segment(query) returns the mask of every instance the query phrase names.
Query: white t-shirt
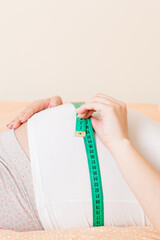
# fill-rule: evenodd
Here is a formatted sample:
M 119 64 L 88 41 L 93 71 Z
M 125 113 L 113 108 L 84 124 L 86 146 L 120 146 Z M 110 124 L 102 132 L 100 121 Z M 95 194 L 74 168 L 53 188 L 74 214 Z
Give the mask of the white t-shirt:
M 89 171 L 88 166 L 88 162 L 83 137 L 74 137 L 76 121 L 76 115 L 75 108 L 70 102 L 56 107 L 47 109 L 33 115 L 28 121 L 27 127 L 28 135 L 28 139 L 34 187 L 36 204 L 42 224 L 46 230 L 53 229 L 85 228 L 93 226 L 92 197 Z M 99 138 L 94 132 L 98 156 L 103 190 L 104 212 L 104 226 L 118 226 L 147 225 L 152 226 L 136 197 L 128 185 L 121 173 L 115 160 L 108 149 L 104 145 Z M 132 142 L 137 148 L 146 158 L 155 167 L 160 171 L 160 163 L 159 159 L 160 153 L 160 124 L 141 114 L 128 108 L 128 121 L 129 135 Z M 93 116 L 100 118 L 97 112 Z

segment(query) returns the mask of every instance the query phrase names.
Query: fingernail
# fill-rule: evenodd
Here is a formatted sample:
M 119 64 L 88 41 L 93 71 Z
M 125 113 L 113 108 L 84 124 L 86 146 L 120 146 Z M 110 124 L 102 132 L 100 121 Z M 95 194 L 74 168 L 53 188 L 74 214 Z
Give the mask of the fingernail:
M 21 122 L 22 118 L 22 117 L 20 117 L 19 119 Z
M 11 127 L 15 124 L 11 123 L 13 124 L 8 124 L 8 127 L 11 128 L 13 128 Z

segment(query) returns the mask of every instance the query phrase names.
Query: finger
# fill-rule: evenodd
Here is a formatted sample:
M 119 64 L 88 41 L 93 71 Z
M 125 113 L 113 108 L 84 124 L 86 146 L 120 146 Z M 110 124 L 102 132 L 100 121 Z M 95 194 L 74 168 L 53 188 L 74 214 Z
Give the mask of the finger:
M 12 125 L 14 125 L 12 124 L 16 122 L 14 121 L 19 121 L 20 120 L 21 121 L 22 116 L 30 109 L 34 106 L 37 106 L 37 102 L 35 101 L 31 103 L 27 105 L 28 106 L 23 109 L 22 110 L 15 118 L 15 119 L 10 122 L 7 126 L 10 127 Z
M 26 119 L 26 115 L 30 117 L 36 112 L 36 110 L 33 106 L 31 107 L 25 109 L 27 110 L 25 110 L 19 114 L 17 116 L 14 120 L 10 122 L 12 124 L 19 121 L 21 122 L 25 122 L 23 121 L 24 115 Z
M 18 128 L 21 124 L 20 120 L 15 120 L 15 121 L 11 128 L 14 129 Z
M 7 126 L 8 128 L 12 128 L 13 125 L 16 121 L 16 125 L 17 127 L 17 122 L 23 122 L 27 121 L 29 117 L 31 117 L 33 114 L 43 110 L 47 108 L 49 104 L 49 98 L 44 99 L 36 100 L 35 101 L 29 104 L 23 109 L 22 110 L 16 117 L 15 119 L 10 122 Z M 23 118 L 24 116 L 24 120 Z M 21 120 L 22 118 L 22 121 Z
M 97 94 L 93 97 L 86 101 L 86 102 L 97 101 L 103 102 L 109 104 L 115 104 L 115 106 L 125 106 L 126 104 L 120 101 L 109 96 L 104 94 L 99 93 Z
M 97 95 L 88 100 L 78 108 L 77 107 L 76 112 L 81 113 L 83 113 L 83 108 L 84 110 L 83 106 L 87 103 L 92 102 L 97 102 L 95 101 L 103 103 L 110 105 L 118 105 L 118 106 L 120 105 L 118 101 L 114 101 L 110 99 L 105 96 L 106 97 L 98 96 Z
M 99 93 L 97 93 L 96 96 L 104 97 L 104 98 L 112 100 L 114 102 L 124 105 L 125 103 L 116 99 L 111 97 L 111 96 L 105 94 Z
M 20 124 L 25 122 L 36 112 L 34 108 L 32 107 L 26 110 L 27 111 L 20 113 L 22 114 L 19 114 L 17 118 L 13 120 L 10 124 L 12 125 L 12 127 L 9 128 L 12 128 L 13 126 L 13 125 L 15 122 L 17 127 L 17 122 L 21 123 Z
M 78 117 L 79 118 L 85 118 L 85 119 L 90 117 L 91 116 L 94 111 L 95 113 L 95 110 L 87 110 L 89 111 L 85 111 L 87 112 L 85 113 L 80 114 L 79 112 Z
M 112 109 L 113 107 L 113 105 L 105 104 L 107 103 L 93 102 L 90 102 L 86 103 L 80 106 L 79 108 L 81 108 L 78 113 L 84 113 L 89 110 L 94 110 L 99 112 L 102 116 L 103 117 L 105 113 L 108 109 Z
M 34 113 L 36 113 L 43 110 L 47 108 L 49 104 L 49 100 L 51 99 L 47 98 L 44 98 L 46 99 L 41 99 L 33 101 L 33 102 L 28 105 L 27 106 L 23 111 L 24 114 L 26 112 L 30 109 L 34 109 Z
M 26 109 L 26 113 L 25 111 L 22 116 L 20 118 L 21 123 L 24 123 L 25 122 L 37 112 L 40 112 L 38 111 L 33 107 L 31 108 L 27 110 Z
M 48 108 L 49 103 L 50 99 L 48 98 L 44 99 L 36 100 L 27 106 L 23 111 L 24 112 L 21 112 L 19 117 L 23 118 L 22 119 L 21 121 L 23 122 L 27 120 L 29 118 L 34 114 L 41 111 L 46 110 L 44 109 Z
M 13 124 L 15 123 L 14 127 L 15 126 L 19 126 L 18 125 L 27 121 L 33 114 L 43 110 L 47 108 L 50 104 L 50 100 L 55 100 L 57 105 L 63 104 L 62 100 L 60 96 L 59 96 L 56 95 L 51 98 L 42 99 L 38 100 L 36 100 L 33 102 L 29 104 L 18 114 L 14 120 L 13 120 L 8 124 L 7 125 L 8 128 L 12 128 Z M 52 107 L 52 104 L 51 105 Z
M 88 111 L 83 109 L 85 108 L 83 106 L 88 103 L 95 102 L 103 103 L 109 105 L 113 107 L 120 108 L 118 107 L 122 107 L 122 104 L 119 103 L 119 101 L 114 101 L 109 99 L 105 97 L 96 96 L 92 98 L 85 102 L 86 103 L 80 106 L 80 107 L 76 109 L 76 112 L 81 113 L 85 113 L 85 115 L 89 113 L 85 111 Z
M 108 96 L 103 94 L 98 94 L 100 95 L 96 95 L 87 101 L 88 102 L 94 101 L 98 101 L 103 102 L 109 104 L 116 104 L 120 105 L 123 104 L 119 101 Z
M 34 101 L 31 105 L 26 108 L 26 110 L 28 110 L 32 108 L 34 108 L 35 113 L 36 113 L 43 110 L 47 108 L 49 104 L 49 100 L 51 99 L 47 98 L 44 98 L 46 99 L 42 99 Z
M 8 128 L 12 128 L 13 124 L 14 124 L 14 120 L 13 120 L 6 125 Z
M 118 103 L 106 98 L 98 96 L 96 96 L 92 98 L 87 101 L 86 102 L 86 103 L 93 102 L 99 102 L 109 104 L 109 105 L 118 104 Z
M 86 104 L 92 103 L 96 104 L 94 103 L 100 103 L 109 105 L 113 107 L 115 104 L 117 105 L 117 103 L 115 103 L 111 101 L 101 97 L 95 97 L 89 100 L 83 104 L 78 108 L 76 110 L 77 113 L 86 113 L 87 109 L 85 108 Z
M 21 117 L 24 113 L 24 111 L 21 112 L 12 120 L 7 124 L 7 127 L 11 128 L 11 124 L 12 126 L 16 120 L 21 120 Z

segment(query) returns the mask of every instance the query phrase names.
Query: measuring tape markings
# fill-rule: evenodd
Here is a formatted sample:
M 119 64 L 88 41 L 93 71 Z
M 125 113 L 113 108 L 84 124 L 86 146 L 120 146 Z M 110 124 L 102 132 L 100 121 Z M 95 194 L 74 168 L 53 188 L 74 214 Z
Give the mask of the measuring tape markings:
M 92 195 L 92 199 L 93 219 L 93 226 L 104 226 L 104 214 L 103 197 L 103 193 L 102 186 L 100 169 L 99 164 L 97 151 L 96 146 L 93 129 L 92 126 L 91 118 L 90 117 L 86 119 L 81 118 L 77 118 L 78 114 L 77 112 L 76 114 L 76 127 L 74 136 L 84 137 L 83 138 L 84 142 L 88 161 L 88 165 L 89 169 L 91 186 Z M 73 106 L 76 108 L 80 107 L 85 102 L 72 102 Z

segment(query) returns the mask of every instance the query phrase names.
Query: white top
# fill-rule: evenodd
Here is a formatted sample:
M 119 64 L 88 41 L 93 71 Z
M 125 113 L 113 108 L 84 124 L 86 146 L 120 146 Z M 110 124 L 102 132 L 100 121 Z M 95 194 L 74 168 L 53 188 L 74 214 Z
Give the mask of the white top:
M 28 128 L 28 139 L 31 163 L 36 204 L 41 221 L 45 229 L 57 229 L 93 227 L 92 202 L 92 198 L 88 162 L 83 137 L 74 137 L 76 121 L 76 115 L 75 108 L 70 102 L 53 108 L 50 108 L 33 115 L 28 121 L 27 130 Z M 151 225 L 138 201 L 126 182 L 119 169 L 114 158 L 109 151 L 103 144 L 95 133 L 95 138 L 101 174 L 104 202 L 104 225 L 120 226 L 137 225 Z M 130 137 L 133 143 L 137 144 L 137 136 L 142 138 L 137 146 L 143 151 L 148 146 L 147 156 L 152 155 L 154 149 L 150 145 L 150 141 L 146 141 L 148 138 L 147 134 L 158 136 L 160 144 L 160 125 L 141 114 L 128 108 L 128 124 Z M 148 159 L 160 169 L 159 157 L 160 155 L 160 150 L 157 149 L 159 156 L 155 157 L 153 162 L 153 157 Z M 152 125 L 148 133 L 145 128 L 145 123 Z M 93 116 L 100 118 L 99 113 L 94 113 Z M 156 135 L 155 128 L 159 130 L 159 135 Z

